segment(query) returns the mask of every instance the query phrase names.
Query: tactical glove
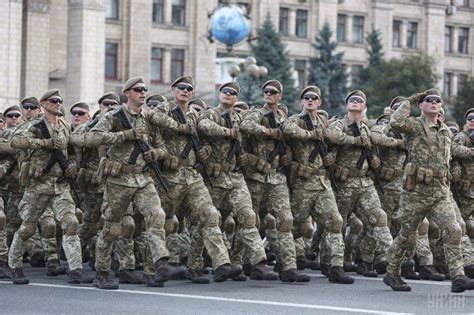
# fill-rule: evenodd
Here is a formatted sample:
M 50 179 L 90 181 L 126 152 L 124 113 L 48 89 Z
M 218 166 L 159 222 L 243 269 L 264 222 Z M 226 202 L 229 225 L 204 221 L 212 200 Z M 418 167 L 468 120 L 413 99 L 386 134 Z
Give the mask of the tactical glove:
M 199 161 L 204 161 L 208 159 L 212 151 L 210 147 L 206 146 L 202 146 L 196 153 L 196 156 Z

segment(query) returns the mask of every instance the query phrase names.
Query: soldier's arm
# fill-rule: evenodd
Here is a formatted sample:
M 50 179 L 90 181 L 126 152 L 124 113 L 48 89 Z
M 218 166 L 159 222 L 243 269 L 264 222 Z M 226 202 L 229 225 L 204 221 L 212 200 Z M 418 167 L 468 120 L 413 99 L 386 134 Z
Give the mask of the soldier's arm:
M 152 140 L 152 147 L 159 151 L 159 154 L 160 158 L 158 159 L 164 159 L 168 157 L 169 157 L 169 152 L 167 148 L 164 140 L 161 134 L 157 128 L 156 127 L 153 131 Z
M 377 125 L 371 128 L 371 136 L 372 144 L 381 146 L 386 147 L 396 147 L 400 146 L 400 140 L 404 141 L 402 140 L 404 139 L 397 139 L 387 136 L 385 132 L 385 127 L 383 126 Z
M 330 124 L 326 133 L 328 140 L 334 144 L 339 145 L 352 145 L 356 143 L 356 140 L 354 136 L 349 135 L 344 132 L 344 126 L 342 121 L 334 121 L 334 122 Z
M 43 147 L 47 145 L 47 140 L 37 138 L 33 131 L 35 127 L 31 124 L 26 128 L 17 129 L 12 135 L 10 144 L 12 148 L 17 149 L 37 149 Z
M 464 145 L 469 139 L 466 139 L 467 136 L 462 132 L 459 132 L 454 138 L 452 144 L 452 154 L 454 158 L 458 158 L 463 159 L 470 158 L 474 157 L 474 148 L 469 148 Z
M 150 114 L 150 116 L 149 120 L 154 127 L 158 127 L 161 130 L 170 130 L 176 132 L 181 132 L 183 127 L 181 126 L 182 124 L 178 122 L 168 115 L 166 111 L 163 109 L 157 109 Z
M 15 154 L 16 152 L 16 150 L 15 149 L 11 147 L 10 141 L 1 141 L 0 144 L 0 154 L 2 153 L 11 154 Z
M 399 108 L 391 115 L 390 122 L 390 126 L 395 130 L 399 132 L 403 132 L 405 134 L 410 134 L 414 127 L 414 121 L 410 118 L 411 108 L 411 104 L 409 100 L 404 100 L 401 104 Z
M 227 128 L 218 124 L 215 120 L 214 116 L 210 110 L 208 110 L 199 117 L 197 127 L 198 131 L 202 134 L 207 137 L 212 137 L 221 138 L 226 137 L 227 133 Z
M 257 110 L 253 110 L 255 111 L 248 112 L 244 119 L 243 120 L 240 125 L 240 129 L 244 132 L 248 134 L 248 135 L 261 136 L 267 135 L 267 128 L 261 124 L 261 118 L 262 120 L 261 113 Z
M 298 121 L 301 119 L 297 116 L 293 116 L 288 119 L 287 119 L 283 125 L 283 131 L 285 135 L 289 138 L 303 140 L 309 139 L 311 136 L 311 132 L 308 130 L 304 129 L 299 126 Z
M 102 145 L 110 145 L 124 142 L 126 139 L 124 131 L 113 132 L 114 118 L 112 115 L 113 112 L 107 112 L 99 121 L 89 132 L 85 133 L 84 142 L 84 146 L 89 147 L 94 147 Z

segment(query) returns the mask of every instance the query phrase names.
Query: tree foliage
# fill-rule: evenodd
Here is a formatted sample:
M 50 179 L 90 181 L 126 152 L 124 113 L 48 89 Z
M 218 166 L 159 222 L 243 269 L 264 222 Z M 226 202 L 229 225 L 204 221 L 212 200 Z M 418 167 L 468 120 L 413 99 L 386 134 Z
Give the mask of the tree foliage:
M 458 93 L 453 110 L 453 115 L 456 120 L 461 127 L 465 124 L 464 113 L 469 109 L 474 107 L 474 78 L 471 78 L 465 81 L 464 81 L 460 90 Z

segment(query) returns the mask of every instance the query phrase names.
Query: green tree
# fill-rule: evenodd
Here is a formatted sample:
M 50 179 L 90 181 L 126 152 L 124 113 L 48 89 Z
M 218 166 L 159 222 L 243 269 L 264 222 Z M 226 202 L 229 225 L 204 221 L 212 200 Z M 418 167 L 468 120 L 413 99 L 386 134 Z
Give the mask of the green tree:
M 268 75 L 256 79 L 252 78 L 245 72 L 245 68 L 241 67 L 241 73 L 237 79 L 241 85 L 242 91 L 241 96 L 251 95 L 252 99 L 250 102 L 255 104 L 262 101 L 260 87 L 266 80 L 275 79 L 281 82 L 283 86 L 283 95 L 282 102 L 289 107 L 290 111 L 294 112 L 296 109 L 296 104 L 297 92 L 295 88 L 295 82 L 292 76 L 292 66 L 289 59 L 286 45 L 281 41 L 281 35 L 277 32 L 273 23 L 268 14 L 265 21 L 257 30 L 257 40 L 255 44 L 251 44 L 252 55 L 256 58 L 258 66 L 265 66 L 268 71 Z M 249 86 L 251 91 L 249 92 Z
M 457 122 L 462 127 L 465 123 L 464 115 L 466 111 L 474 106 L 474 78 L 471 78 L 463 82 L 462 86 L 456 98 L 455 105 L 453 109 L 453 115 Z
M 337 44 L 331 41 L 332 32 L 328 23 L 325 23 L 320 31 L 318 36 L 315 39 L 316 42 L 311 45 L 318 51 L 318 57 L 311 58 L 308 79 L 309 84 L 318 86 L 321 90 L 323 100 L 322 104 L 322 108 L 328 111 L 330 115 L 340 115 L 344 107 L 344 99 L 347 92 L 347 76 L 344 68 L 342 64 L 343 52 L 335 53 Z
M 379 30 L 374 29 L 366 36 L 366 41 L 368 45 L 366 50 L 368 55 L 368 66 L 360 69 L 352 85 L 355 88 L 364 90 L 368 86 L 371 84 L 369 74 L 371 67 L 378 67 L 382 63 L 383 59 L 383 46 L 381 40 L 381 35 Z
M 435 86 L 438 76 L 434 70 L 434 61 L 431 57 L 414 55 L 407 55 L 399 59 L 392 59 L 388 61 L 382 60 L 380 64 L 369 68 L 368 75 L 371 84 L 360 88 L 367 94 L 368 117 L 377 117 L 383 113 L 383 108 L 389 105 L 389 102 L 396 96 L 409 96 L 417 92 L 424 91 Z

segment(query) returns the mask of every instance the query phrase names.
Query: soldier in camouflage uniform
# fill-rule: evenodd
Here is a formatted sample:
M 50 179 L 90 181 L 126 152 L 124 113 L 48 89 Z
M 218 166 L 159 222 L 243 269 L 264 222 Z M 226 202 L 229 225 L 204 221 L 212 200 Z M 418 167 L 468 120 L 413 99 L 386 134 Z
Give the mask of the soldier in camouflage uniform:
M 283 131 L 287 139 L 292 151 L 293 160 L 290 165 L 290 203 L 294 219 L 293 230 L 295 239 L 303 236 L 303 225 L 306 224 L 309 216 L 319 223 L 319 227 L 324 230 L 321 239 L 323 249 L 329 251 L 330 261 L 330 271 L 328 275 L 328 281 L 345 284 L 350 284 L 354 282 L 353 278 L 346 275 L 343 269 L 343 263 L 344 245 L 342 235 L 343 220 L 337 209 L 336 202 L 327 170 L 334 166 L 334 158 L 329 153 L 322 157 L 320 153 L 312 157 L 313 150 L 319 152 L 316 142 L 325 147 L 324 141 L 327 125 L 326 117 L 318 115 L 317 110 L 321 102 L 321 93 L 319 88 L 315 86 L 307 86 L 300 94 L 300 104 L 303 109 L 302 113 L 294 115 L 287 119 L 284 124 Z M 311 120 L 310 124 L 303 119 Z M 300 255 L 305 255 L 302 250 Z M 307 238 L 311 237 L 310 233 Z
M 192 145 L 191 136 L 196 140 L 197 112 L 187 106 L 194 88 L 194 80 L 188 76 L 177 78 L 171 85 L 175 97 L 176 105 L 172 102 L 167 106 L 154 111 L 151 120 L 159 129 L 166 144 L 169 154 L 163 163 L 163 175 L 168 185 L 169 191 L 165 192 L 160 186 L 160 193 L 168 222 L 173 220 L 174 215 L 185 218 L 192 227 L 192 241 L 187 263 L 192 282 L 206 283 L 210 282 L 201 272 L 203 267 L 202 252 L 202 246 L 204 246 L 212 260 L 214 271 L 214 281 L 219 282 L 239 276 L 241 272 L 241 268 L 230 264 L 229 256 L 222 237 L 222 233 L 219 227 L 220 214 L 212 203 L 212 199 L 201 175 L 195 168 L 204 166 L 211 153 L 211 148 L 207 146 Z M 180 122 L 177 115 L 180 111 L 183 116 L 184 122 Z
M 451 142 L 449 129 L 438 118 L 442 102 L 440 94 L 437 90 L 432 89 L 422 93 L 417 94 L 402 102 L 400 106 L 392 115 L 390 122 L 391 127 L 397 132 L 403 133 L 406 137 L 407 148 L 409 156 L 409 161 L 404 170 L 404 187 L 401 195 L 399 220 L 401 228 L 389 251 L 389 265 L 383 282 L 396 291 L 410 291 L 411 287 L 400 278 L 400 265 L 407 251 L 412 251 L 416 243 L 418 226 L 427 215 L 439 227 L 443 234 L 444 249 L 452 281 L 451 292 L 462 292 L 468 289 L 474 289 L 474 282 L 464 275 L 461 242 L 462 230 L 456 219 L 456 215 L 449 196 L 449 182 L 448 178 L 451 152 Z M 421 110 L 421 117 L 410 117 L 412 104 L 418 104 Z
M 247 138 L 244 150 L 249 161 L 246 171 L 246 177 L 247 185 L 251 194 L 254 210 L 262 217 L 267 211 L 273 220 L 266 220 L 265 225 L 271 225 L 274 238 L 268 238 L 270 245 L 276 253 L 280 280 L 284 282 L 309 282 L 311 277 L 296 270 L 296 257 L 295 244 L 292 232 L 293 220 L 289 199 L 289 194 L 286 176 L 282 170 L 289 165 L 291 158 L 290 150 L 284 143 L 284 136 L 280 127 L 286 119 L 284 112 L 278 108 L 278 102 L 282 99 L 283 87 L 278 80 L 269 80 L 263 84 L 262 89 L 265 100 L 265 104 L 261 107 L 250 110 L 242 121 L 240 127 Z M 271 128 L 269 119 L 267 115 L 273 115 L 276 125 Z M 268 224 L 268 222 L 275 222 L 275 224 Z
M 370 150 L 373 145 L 369 128 L 362 120 L 362 113 L 366 107 L 366 96 L 362 91 L 356 90 L 349 93 L 346 98 L 347 116 L 331 123 L 328 129 L 328 138 L 336 145 L 333 149 L 336 155 L 336 161 L 335 176 L 339 190 L 336 195 L 338 209 L 342 216 L 345 223 L 352 211 L 363 223 L 363 238 L 360 244 L 361 261 L 359 265 L 359 272 L 368 277 L 376 277 L 373 262 L 375 262 L 377 269 L 383 269 L 386 264 L 386 254 L 392 240 L 387 224 L 387 215 L 382 209 L 379 198 L 372 179 L 368 176 L 370 171 L 375 172 L 380 167 L 380 161 L 376 156 L 370 161 L 366 157 L 361 165 L 357 165 L 362 153 L 363 146 Z M 354 129 L 349 125 L 355 123 L 361 134 L 360 136 L 354 136 Z M 371 244 L 375 244 L 375 259 Z
M 209 190 L 214 204 L 219 210 L 224 221 L 231 215 L 236 223 L 236 230 L 233 243 L 241 245 L 243 249 L 237 248 L 237 252 L 243 250 L 248 254 L 251 271 L 250 278 L 254 280 L 277 280 L 278 276 L 267 269 L 265 252 L 262 240 L 256 227 L 256 215 L 252 207 L 251 196 L 240 168 L 246 166 L 245 155 L 242 155 L 240 144 L 242 139 L 238 128 L 242 117 L 234 111 L 233 106 L 238 97 L 241 88 L 236 81 L 223 84 L 220 88 L 219 105 L 204 112 L 199 119 L 198 130 L 203 137 L 203 142 L 211 147 L 212 153 L 208 161 L 209 172 L 211 176 L 214 187 Z M 227 115 L 227 123 L 222 115 Z M 241 260 L 233 262 L 241 264 Z
M 57 161 L 48 172 L 44 173 L 44 166 L 50 159 L 55 149 L 66 157 L 70 131 L 70 127 L 58 117 L 62 101 L 58 89 L 48 91 L 41 97 L 40 102 L 45 112 L 44 117 L 28 122 L 25 128 L 19 128 L 13 135 L 11 142 L 13 148 L 27 151 L 26 158 L 22 161 L 19 182 L 26 188 L 19 206 L 19 211 L 22 221 L 21 226 L 15 233 L 9 253 L 9 265 L 12 270 L 12 279 L 14 284 L 28 284 L 28 279 L 23 275 L 22 259 L 25 243 L 36 231 L 38 221 L 45 209 L 51 207 L 56 218 L 60 223 L 63 230 L 62 246 L 69 264 L 69 283 L 92 283 L 92 278 L 85 276 L 82 271 L 82 258 L 79 238 L 77 232 L 79 223 L 75 215 L 75 205 L 70 193 L 69 182 L 58 180 L 63 177 L 70 178 L 75 177 L 76 169 L 74 163 L 69 163 L 66 169 L 62 169 Z M 44 123 L 52 138 L 45 138 L 38 127 L 38 123 Z

